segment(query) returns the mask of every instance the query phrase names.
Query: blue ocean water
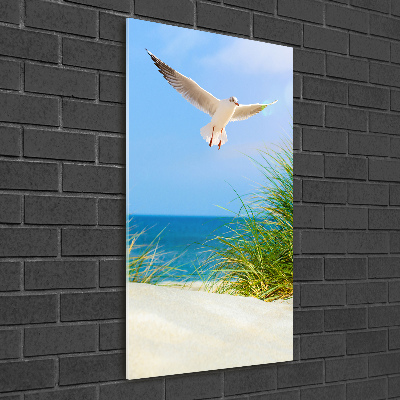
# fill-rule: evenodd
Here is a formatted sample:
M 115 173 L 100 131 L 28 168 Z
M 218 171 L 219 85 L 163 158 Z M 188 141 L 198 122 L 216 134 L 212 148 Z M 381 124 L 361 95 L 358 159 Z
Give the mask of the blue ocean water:
M 131 233 L 144 231 L 135 244 L 144 246 L 149 245 L 154 239 L 158 240 L 159 250 L 163 253 L 162 260 L 166 262 L 179 255 L 179 256 L 171 265 L 178 267 L 191 274 L 207 256 L 208 244 L 218 245 L 217 241 L 210 242 L 216 235 L 227 234 L 229 231 L 225 224 L 232 222 L 233 218 L 229 217 L 210 217 L 188 216 L 141 216 L 129 215 L 129 224 Z

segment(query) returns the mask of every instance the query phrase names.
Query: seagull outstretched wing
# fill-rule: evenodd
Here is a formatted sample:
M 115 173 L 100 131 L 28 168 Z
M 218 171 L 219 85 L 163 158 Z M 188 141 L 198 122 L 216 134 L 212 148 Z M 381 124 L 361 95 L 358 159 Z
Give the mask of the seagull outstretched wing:
M 230 120 L 231 121 L 237 121 L 246 119 L 258 113 L 268 106 L 276 103 L 277 101 L 276 99 L 274 102 L 267 104 L 256 104 L 244 105 L 240 105 L 236 107 L 235 111 Z
M 219 105 L 219 100 L 211 94 L 199 86 L 196 82 L 173 69 L 159 59 L 146 49 L 146 50 L 161 73 L 164 77 L 171 85 L 174 88 L 188 101 L 197 108 L 211 116 L 213 116 Z

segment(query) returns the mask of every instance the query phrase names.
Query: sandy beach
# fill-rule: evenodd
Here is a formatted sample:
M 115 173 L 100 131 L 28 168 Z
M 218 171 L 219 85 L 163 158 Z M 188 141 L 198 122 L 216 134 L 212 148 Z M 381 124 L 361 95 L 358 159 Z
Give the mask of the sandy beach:
M 127 379 L 135 379 L 210 370 L 288 361 L 293 359 L 293 317 L 292 300 L 284 301 L 264 302 L 255 298 L 209 293 L 199 290 L 199 285 L 195 284 L 188 290 L 172 287 L 165 287 L 139 283 L 127 282 Z

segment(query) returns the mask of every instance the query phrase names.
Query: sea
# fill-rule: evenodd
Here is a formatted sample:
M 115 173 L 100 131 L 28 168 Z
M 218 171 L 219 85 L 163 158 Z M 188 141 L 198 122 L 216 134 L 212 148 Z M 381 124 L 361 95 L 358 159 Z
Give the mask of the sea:
M 142 232 L 135 244 L 142 247 L 136 247 L 132 255 L 137 255 L 147 246 L 153 241 L 158 243 L 158 252 L 162 254 L 161 258 L 164 263 L 173 260 L 170 265 L 180 269 L 179 274 L 192 275 L 191 280 L 199 280 L 199 276 L 193 273 L 204 261 L 208 257 L 211 247 L 219 246 L 219 242 L 214 238 L 219 235 L 230 235 L 230 230 L 225 226 L 233 221 L 233 217 L 178 216 L 129 215 L 129 224 L 130 230 L 127 234 Z

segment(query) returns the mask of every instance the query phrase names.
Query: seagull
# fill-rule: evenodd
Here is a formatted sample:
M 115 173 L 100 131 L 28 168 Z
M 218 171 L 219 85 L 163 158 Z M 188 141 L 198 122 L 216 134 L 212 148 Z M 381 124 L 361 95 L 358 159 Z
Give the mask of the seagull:
M 226 99 L 220 100 L 202 88 L 193 80 L 181 74 L 166 64 L 146 49 L 152 60 L 159 70 L 159 71 L 172 87 L 178 91 L 186 100 L 200 110 L 208 114 L 212 117 L 211 122 L 200 129 L 201 136 L 205 139 L 210 147 L 218 144 L 218 150 L 228 140 L 225 128 L 228 122 L 235 121 L 244 120 L 258 113 L 268 106 L 276 103 L 277 101 L 267 104 L 259 104 L 239 105 L 237 98 L 233 96 Z

